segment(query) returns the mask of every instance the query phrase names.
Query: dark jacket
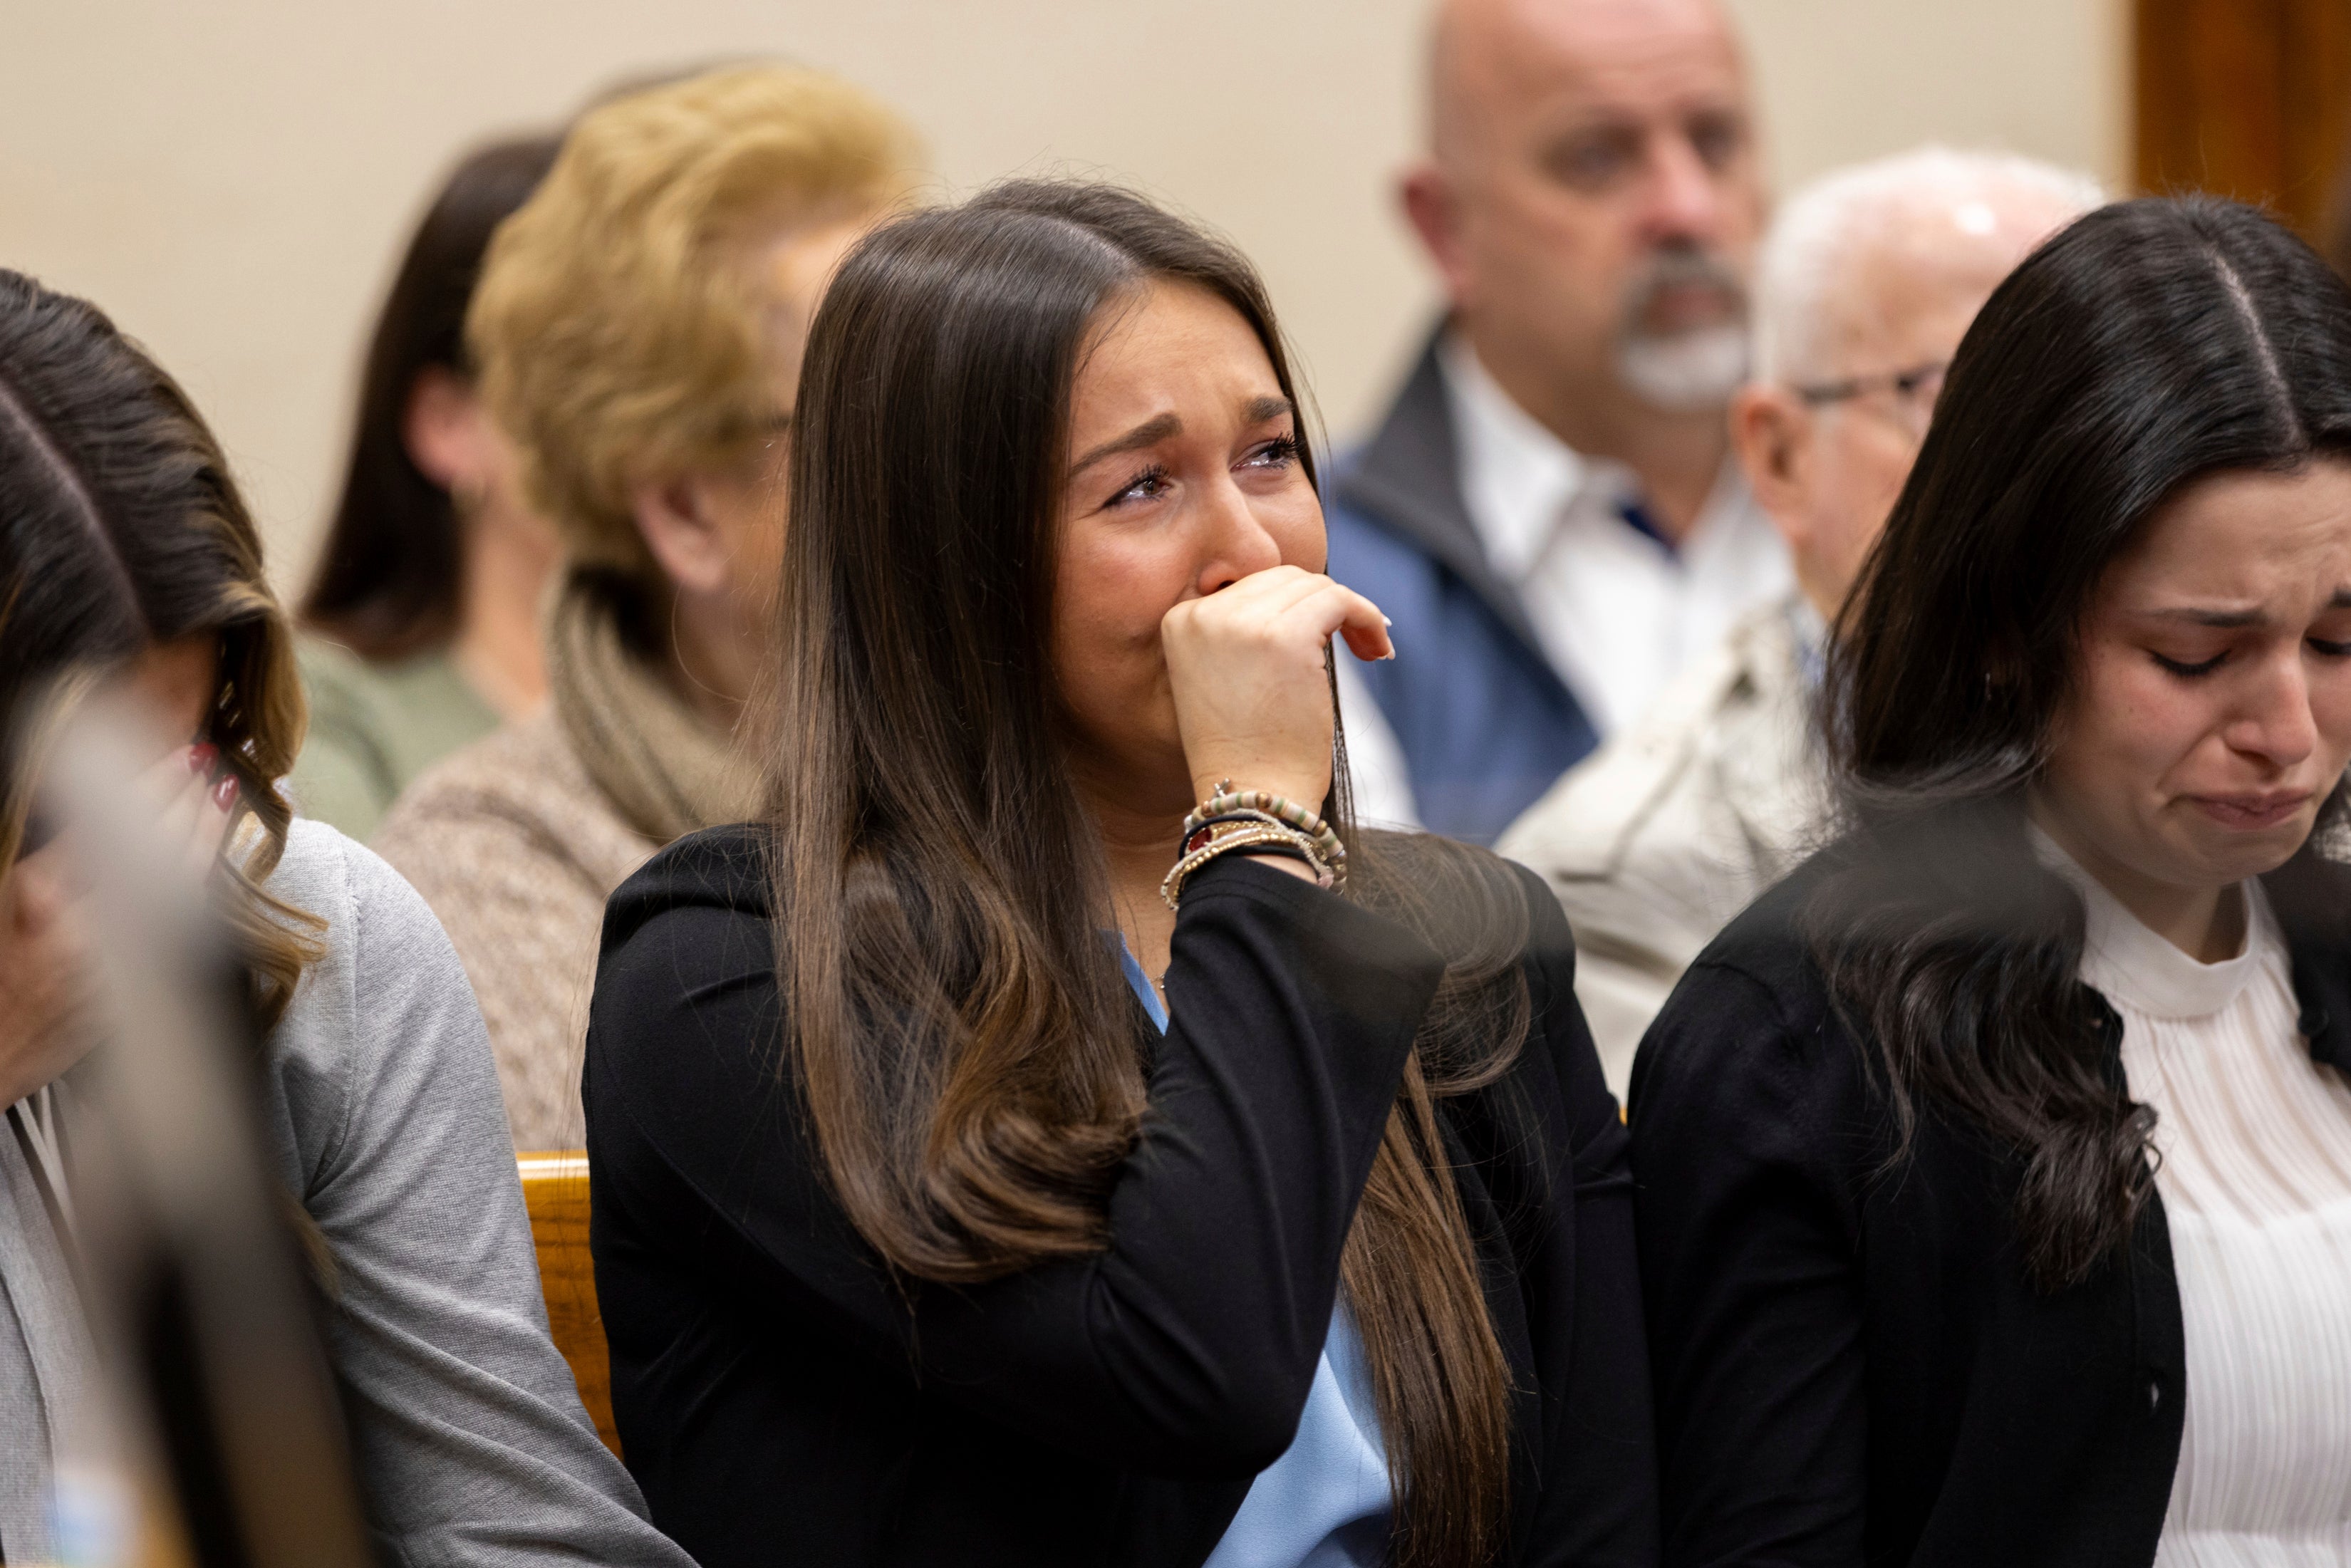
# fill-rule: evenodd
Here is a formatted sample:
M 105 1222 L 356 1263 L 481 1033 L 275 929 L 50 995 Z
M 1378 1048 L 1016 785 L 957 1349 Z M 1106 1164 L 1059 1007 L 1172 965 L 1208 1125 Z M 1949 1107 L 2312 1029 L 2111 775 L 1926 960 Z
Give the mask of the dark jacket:
M 1543 653 L 1518 592 L 1493 573 L 1460 491 L 1458 452 L 1433 336 L 1379 430 L 1367 444 L 1338 461 L 1326 490 L 1331 575 L 1371 598 L 1392 621 L 1398 658 L 1359 667 L 1365 684 L 1398 739 L 1423 825 L 1449 836 L 1489 844 L 1566 770 L 1595 747 L 1597 731 Z
M 1969 1127 L 1925 1111 L 1908 1163 L 1889 1171 L 1891 1113 L 1865 1072 L 1865 1046 L 1833 1009 L 1798 922 L 1806 900 L 1843 852 L 1832 847 L 1765 895 L 1700 955 L 1644 1040 L 1630 1089 L 1640 1249 L 1656 1377 L 1667 1563 L 2129 1566 L 2152 1562 L 2179 1458 L 2186 1390 L 2180 1302 L 2162 1204 L 2150 1201 L 2127 1248 L 2084 1285 L 2043 1295 L 2026 1279 L 2011 1216 L 2021 1165 Z M 2264 881 L 2292 951 L 2294 982 L 2314 1057 L 2351 1065 L 2351 876 L 2306 854 Z M 2112 1072 L 2121 1075 L 2121 1019 L 2092 992 Z
M 1186 885 L 1167 983 L 1174 1017 L 1149 1065 L 1150 1116 L 1111 1195 L 1107 1250 L 960 1290 L 893 1278 L 837 1207 L 780 1061 L 768 886 L 758 829 L 694 834 L 656 856 L 612 898 L 591 1014 L 585 1082 L 596 1268 L 621 1439 L 656 1521 L 707 1568 L 756 1564 L 1195 1565 L 1214 1548 L 1258 1472 L 1284 1452 L 1304 1406 L 1338 1291 L 1340 1251 L 1442 961 L 1400 925 L 1271 868 L 1228 857 Z M 1554 904 L 1530 875 L 1538 936 L 1526 959 L 1536 1012 L 1528 1049 L 1500 1083 L 1440 1103 L 1492 1313 L 1515 1388 L 1513 1563 L 1650 1563 L 1655 1553 L 1653 1452 L 1623 1134 L 1573 996 L 1570 937 Z

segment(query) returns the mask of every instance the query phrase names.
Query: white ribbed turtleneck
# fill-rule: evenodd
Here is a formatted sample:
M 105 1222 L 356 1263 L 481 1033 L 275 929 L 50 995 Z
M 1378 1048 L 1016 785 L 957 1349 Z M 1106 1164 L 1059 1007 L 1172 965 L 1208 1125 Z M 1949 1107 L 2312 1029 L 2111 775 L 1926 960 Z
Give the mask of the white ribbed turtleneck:
M 2088 919 L 2081 977 L 2107 998 L 2124 1021 L 2122 1056 L 2132 1097 L 2157 1111 L 2158 1185 L 2168 1218 L 2185 1328 L 2187 1391 L 2182 1449 L 2156 1561 L 2158 1568 L 2308 1568 L 2351 1563 L 2351 1088 L 2333 1068 L 2313 1061 L 2300 1030 L 2285 943 L 2257 882 L 2244 884 L 2249 928 L 2244 952 L 2221 963 L 2202 964 L 2150 930 L 2036 829 L 2035 852 L 2083 892 Z

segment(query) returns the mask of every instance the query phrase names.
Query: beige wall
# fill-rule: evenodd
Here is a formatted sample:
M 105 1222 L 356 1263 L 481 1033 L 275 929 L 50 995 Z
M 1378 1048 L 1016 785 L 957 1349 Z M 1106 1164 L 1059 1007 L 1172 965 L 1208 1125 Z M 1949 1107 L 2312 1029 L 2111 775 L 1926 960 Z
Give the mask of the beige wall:
M 2118 191 L 2128 182 L 2129 167 L 2128 0 L 1728 0 L 1744 28 L 1762 86 L 1773 166 L 1782 187 L 1824 169 L 1932 140 L 2002 148 L 2062 161 L 2098 175 Z
M 481 134 L 556 118 L 613 77 L 716 56 L 781 52 L 843 72 L 901 104 L 928 135 L 945 187 L 959 192 L 1008 172 L 1100 172 L 1133 180 L 1232 233 L 1265 267 L 1334 431 L 1350 433 L 1373 413 L 1430 307 L 1430 288 L 1389 204 L 1389 182 L 1417 134 L 1416 60 L 1424 0 L 381 0 L 370 5 L 281 0 L 79 0 L 11 7 L 0 70 L 0 261 L 99 300 L 179 374 L 224 435 L 264 517 L 281 577 L 304 566 L 339 459 L 355 359 L 398 246 L 430 185 L 460 145 Z M 1731 0 L 1753 43 L 1780 180 L 1928 138 L 2002 144 L 2117 174 L 2124 165 L 2121 0 Z

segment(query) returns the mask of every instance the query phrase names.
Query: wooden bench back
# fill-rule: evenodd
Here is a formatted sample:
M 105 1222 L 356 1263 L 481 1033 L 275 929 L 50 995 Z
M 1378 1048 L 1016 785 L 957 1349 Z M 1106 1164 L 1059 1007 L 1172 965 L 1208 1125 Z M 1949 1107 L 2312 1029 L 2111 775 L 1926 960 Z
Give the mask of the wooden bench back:
M 589 1243 L 589 1186 L 587 1157 L 581 1151 L 520 1154 L 518 1166 L 534 1239 L 546 1307 L 554 1343 L 570 1367 L 583 1403 L 603 1441 L 617 1455 L 621 1448 L 611 1413 L 609 1356 L 598 1305 Z

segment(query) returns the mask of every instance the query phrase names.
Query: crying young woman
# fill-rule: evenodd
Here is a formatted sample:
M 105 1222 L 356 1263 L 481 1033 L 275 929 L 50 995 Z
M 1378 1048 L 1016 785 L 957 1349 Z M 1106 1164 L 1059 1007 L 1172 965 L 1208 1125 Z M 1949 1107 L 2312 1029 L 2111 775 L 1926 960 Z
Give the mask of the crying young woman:
M 1353 826 L 1327 663 L 1332 637 L 1367 659 L 1394 654 L 1378 607 L 1326 576 L 1323 521 L 1294 384 L 1262 284 L 1233 249 L 1123 192 L 1031 182 L 883 226 L 848 256 L 814 321 L 797 404 L 767 820 L 685 838 L 619 890 L 607 917 L 585 1082 L 598 1274 L 622 1442 L 657 1521 L 709 1568 L 759 1563 L 1252 1565 L 1637 1563 L 1656 1552 L 1654 1461 L 1624 1132 L 1573 994 L 1570 933 L 1541 883 L 1477 850 Z

